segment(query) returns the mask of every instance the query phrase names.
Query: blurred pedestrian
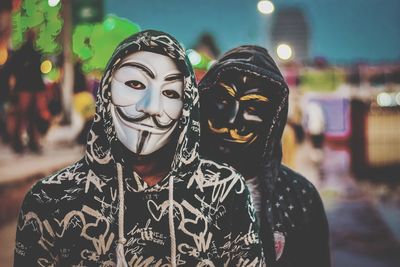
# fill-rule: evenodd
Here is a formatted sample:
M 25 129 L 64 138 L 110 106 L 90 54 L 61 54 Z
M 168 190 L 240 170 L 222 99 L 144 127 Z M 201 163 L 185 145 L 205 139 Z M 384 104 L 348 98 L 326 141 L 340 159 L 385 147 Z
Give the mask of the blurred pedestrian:
M 321 164 L 324 156 L 323 153 L 323 145 L 325 137 L 325 117 L 323 109 L 319 103 L 313 101 L 307 104 L 305 113 L 306 111 L 305 121 L 307 132 L 309 136 L 311 142 L 312 148 L 310 155 L 311 160 L 315 163 L 319 165 Z
M 90 92 L 86 91 L 82 91 L 74 94 L 73 102 L 74 112 L 77 112 L 79 114 L 79 118 L 83 121 L 82 124 L 82 128 L 76 138 L 77 143 L 82 145 L 86 144 L 86 142 L 95 114 L 95 100 Z
M 80 60 L 78 59 L 74 65 L 74 86 L 73 84 L 74 93 L 78 93 L 80 92 L 87 91 L 87 85 L 86 78 L 82 70 L 82 64 Z
M 282 136 L 282 163 L 286 165 L 287 167 L 291 168 L 295 168 L 296 166 L 296 161 L 297 143 L 295 130 L 291 124 L 287 123 L 284 129 Z
M 7 105 L 9 105 L 10 97 L 10 64 L 9 55 L 7 50 L 3 48 L 4 50 L 0 52 L 0 53 L 4 51 L 7 53 L 7 57 L 6 61 L 2 64 L 0 64 L 0 135 L 4 143 L 8 143 L 9 137 L 7 130 L 7 124 L 6 117 L 7 109 Z M 0 50 L 2 49 L 1 47 Z
M 289 90 L 276 64 L 264 48 L 256 46 L 242 46 L 226 52 L 210 69 L 199 84 L 201 107 L 201 146 L 203 155 L 219 162 L 227 162 L 242 173 L 250 190 L 256 212 L 261 223 L 260 235 L 264 248 L 266 266 L 305 267 L 330 267 L 329 236 L 327 220 L 321 199 L 316 189 L 307 179 L 281 163 L 282 155 L 281 140 L 287 117 Z
M 16 82 L 14 90 L 17 97 L 17 110 L 18 108 L 16 131 L 13 135 L 12 145 L 15 152 L 20 153 L 24 150 L 24 144 L 22 137 L 25 131 L 27 132 L 29 149 L 34 152 L 39 153 L 41 149 L 39 144 L 40 134 L 46 130 L 50 119 L 50 114 L 47 108 L 47 102 L 45 96 L 45 88 L 40 69 L 41 61 L 41 54 L 34 49 L 35 32 L 31 29 L 26 32 L 26 42 L 15 53 L 11 63 L 12 73 L 15 77 Z
M 88 87 L 85 75 L 82 70 L 82 62 L 78 59 L 74 66 L 74 92 L 73 103 L 74 111 L 78 113 L 81 120 L 83 120 L 82 124 L 82 128 L 79 133 L 76 139 L 77 143 L 82 145 L 86 143 L 87 137 L 88 136 L 95 113 L 95 99 L 92 94 L 88 91 Z

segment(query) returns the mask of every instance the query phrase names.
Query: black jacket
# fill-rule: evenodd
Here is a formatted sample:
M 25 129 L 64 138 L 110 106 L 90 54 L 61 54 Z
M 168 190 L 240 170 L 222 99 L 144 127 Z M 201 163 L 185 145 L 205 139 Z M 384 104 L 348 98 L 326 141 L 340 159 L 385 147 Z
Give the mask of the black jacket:
M 264 79 L 266 83 L 275 83 L 273 90 L 277 90 L 278 100 L 275 104 L 276 110 L 269 129 L 266 129 L 267 135 L 265 139 L 263 156 L 257 171 L 257 176 L 260 180 L 262 196 L 261 230 L 267 266 L 292 267 L 325 267 L 330 266 L 329 237 L 328 225 L 322 202 L 316 189 L 306 178 L 281 164 L 282 153 L 281 144 L 281 139 L 287 118 L 289 89 L 275 62 L 264 48 L 256 46 L 241 46 L 225 53 L 210 69 L 199 83 L 199 87 L 202 106 L 208 104 L 202 101 L 202 95 L 212 88 L 224 71 L 234 69 L 244 73 L 249 73 Z M 202 141 L 202 150 L 205 156 L 213 158 L 212 154 L 207 152 L 207 145 Z M 202 121 L 202 129 L 207 126 Z

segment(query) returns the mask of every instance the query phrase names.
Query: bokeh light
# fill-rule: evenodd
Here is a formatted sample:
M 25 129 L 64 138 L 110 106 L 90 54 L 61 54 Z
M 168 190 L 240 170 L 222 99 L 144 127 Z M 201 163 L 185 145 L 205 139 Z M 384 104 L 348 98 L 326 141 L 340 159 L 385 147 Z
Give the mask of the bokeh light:
M 110 16 L 108 17 L 104 20 L 103 25 L 105 31 L 111 31 L 115 28 L 116 24 L 116 21 L 114 17 Z
M 48 0 L 48 4 L 50 7 L 54 7 L 58 5 L 60 1 L 61 0 Z
M 115 48 L 120 42 L 129 36 L 140 31 L 140 26 L 127 19 L 112 15 L 107 15 L 102 22 L 91 24 L 79 24 L 74 29 L 72 39 L 72 48 L 75 55 L 82 60 L 82 68 L 86 73 L 95 70 L 104 70 L 105 67 Z M 104 40 L 107 40 L 107 45 L 104 45 Z
M 59 35 L 63 25 L 63 20 L 61 17 L 61 1 L 57 0 L 50 0 L 46 1 L 23 1 L 20 9 L 17 9 L 12 12 L 12 48 L 17 49 L 24 43 L 24 33 L 30 29 L 35 29 L 36 34 L 35 47 L 43 54 L 49 55 L 50 54 L 56 54 L 61 52 L 60 41 Z
M 91 38 L 90 40 L 93 30 L 94 26 L 90 24 L 82 24 L 84 25 L 80 25 L 76 26 L 73 32 L 72 41 L 72 48 L 74 53 L 83 61 L 88 59 L 93 56 L 93 49 L 91 43 Z
M 42 73 L 45 74 L 49 73 L 50 72 L 52 68 L 52 64 L 50 60 L 46 60 L 42 62 L 40 68 Z
M 199 64 L 200 64 L 201 60 L 202 59 L 200 54 L 196 51 L 192 49 L 188 49 L 190 50 L 187 50 L 187 54 L 190 61 L 193 66 L 195 66 Z
M 396 94 L 395 100 L 398 106 L 399 104 L 400 106 L 400 92 Z
M 377 94 L 377 102 L 379 106 L 383 107 L 387 107 L 392 105 L 392 98 L 390 94 L 385 92 L 384 92 Z
M 274 4 L 270 1 L 266 0 L 262 0 L 258 2 L 257 7 L 260 13 L 265 14 L 269 14 L 273 13 L 275 9 Z
M 279 58 L 283 60 L 289 60 L 293 55 L 293 51 L 291 47 L 287 44 L 279 44 L 277 47 L 276 51 Z
M 59 81 L 61 76 L 61 72 L 59 68 L 55 67 L 53 67 L 50 72 L 47 73 L 45 77 L 49 80 L 54 82 Z
M 0 48 L 0 65 L 2 65 L 7 61 L 8 57 L 8 52 L 6 48 Z

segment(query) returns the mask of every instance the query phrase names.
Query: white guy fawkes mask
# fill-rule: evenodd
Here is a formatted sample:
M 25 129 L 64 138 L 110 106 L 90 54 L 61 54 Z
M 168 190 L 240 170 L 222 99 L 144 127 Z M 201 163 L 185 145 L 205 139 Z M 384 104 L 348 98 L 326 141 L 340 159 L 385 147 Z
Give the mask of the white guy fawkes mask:
M 111 85 L 111 96 L 112 100 L 111 111 L 113 121 L 118 139 L 130 150 L 135 153 L 141 155 L 148 155 L 158 150 L 168 143 L 181 115 L 183 104 L 182 98 L 183 92 L 183 76 L 172 59 L 164 55 L 146 51 L 138 51 L 124 58 L 117 69 L 113 73 Z

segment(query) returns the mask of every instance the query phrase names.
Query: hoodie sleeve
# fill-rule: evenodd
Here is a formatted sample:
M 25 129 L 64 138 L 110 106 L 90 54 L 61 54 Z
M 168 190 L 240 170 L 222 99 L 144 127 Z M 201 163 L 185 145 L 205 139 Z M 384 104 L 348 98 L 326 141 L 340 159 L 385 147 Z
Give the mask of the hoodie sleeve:
M 234 198 L 232 205 L 233 209 L 232 219 L 230 257 L 231 260 L 229 266 L 263 266 L 263 256 L 262 245 L 259 236 L 259 227 L 256 216 L 250 193 L 243 180 L 240 185 L 240 189 L 236 188 Z
M 19 215 L 16 236 L 16 243 L 14 253 L 14 267 L 25 266 L 55 266 L 56 261 L 51 252 L 54 247 L 54 233 L 50 224 L 51 210 L 44 199 L 44 190 L 35 190 L 36 185 L 26 196 L 23 202 Z
M 288 249 L 287 254 L 282 256 L 283 261 L 289 261 L 297 266 L 308 266 L 329 267 L 331 266 L 330 259 L 329 234 L 328 222 L 326 216 L 321 198 L 313 185 L 312 188 L 312 194 L 309 199 L 312 200 L 312 205 L 308 206 L 308 211 L 305 222 L 296 230 L 289 234 L 290 241 L 288 241 Z
M 307 254 L 304 258 L 310 261 L 306 264 L 309 266 L 331 267 L 330 260 L 329 233 L 328 221 L 326 216 L 322 201 L 317 191 L 315 189 L 314 194 L 314 204 L 312 208 L 310 222 L 306 230 L 306 234 L 305 238 L 308 238 Z

